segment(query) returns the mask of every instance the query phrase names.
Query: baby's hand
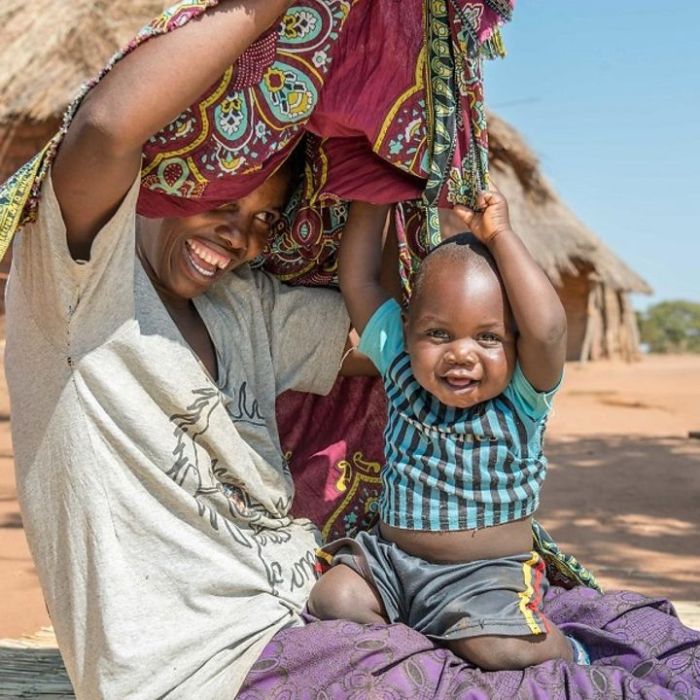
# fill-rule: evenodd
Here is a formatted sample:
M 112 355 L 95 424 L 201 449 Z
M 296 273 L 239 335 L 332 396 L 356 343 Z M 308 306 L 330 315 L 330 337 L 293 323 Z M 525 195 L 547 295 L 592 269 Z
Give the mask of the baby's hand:
M 490 246 L 502 231 L 512 231 L 509 215 L 507 202 L 501 193 L 493 189 L 479 193 L 476 204 L 476 208 L 473 210 L 461 205 L 454 206 L 454 211 L 469 230 L 485 245 Z

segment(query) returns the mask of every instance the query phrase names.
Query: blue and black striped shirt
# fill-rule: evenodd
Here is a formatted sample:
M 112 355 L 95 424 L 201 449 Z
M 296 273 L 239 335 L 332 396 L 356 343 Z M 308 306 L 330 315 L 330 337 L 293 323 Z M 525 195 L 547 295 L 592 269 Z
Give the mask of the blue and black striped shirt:
M 381 520 L 394 527 L 426 531 L 473 529 L 498 525 L 528 516 L 536 510 L 547 465 L 542 448 L 543 434 L 555 389 L 546 393 L 536 391 L 529 383 L 517 364 L 511 382 L 501 395 L 467 409 L 446 406 L 419 385 L 412 374 L 409 355 L 405 352 L 400 307 L 393 299 L 381 306 L 369 320 L 358 349 L 369 356 L 382 374 L 388 401 L 388 419 L 384 434 L 386 463 L 382 471 L 383 490 L 380 505 Z

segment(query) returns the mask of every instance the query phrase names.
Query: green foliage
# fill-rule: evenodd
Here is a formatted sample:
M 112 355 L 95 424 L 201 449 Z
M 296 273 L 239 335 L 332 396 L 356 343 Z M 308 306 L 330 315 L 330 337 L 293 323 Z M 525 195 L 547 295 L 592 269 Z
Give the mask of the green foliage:
M 700 303 L 679 300 L 662 302 L 649 307 L 646 311 L 637 314 L 642 342 L 647 344 L 651 352 L 666 353 L 700 353 Z

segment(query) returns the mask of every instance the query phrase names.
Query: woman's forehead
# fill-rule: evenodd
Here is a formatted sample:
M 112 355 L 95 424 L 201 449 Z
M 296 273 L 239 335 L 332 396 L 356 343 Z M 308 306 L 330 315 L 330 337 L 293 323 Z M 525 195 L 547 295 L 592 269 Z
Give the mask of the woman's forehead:
M 256 188 L 247 194 L 238 199 L 227 202 L 217 207 L 216 210 L 226 210 L 237 209 L 243 204 L 249 204 L 264 208 L 282 208 L 286 203 L 291 176 L 291 174 L 287 168 L 280 168 L 269 177 Z

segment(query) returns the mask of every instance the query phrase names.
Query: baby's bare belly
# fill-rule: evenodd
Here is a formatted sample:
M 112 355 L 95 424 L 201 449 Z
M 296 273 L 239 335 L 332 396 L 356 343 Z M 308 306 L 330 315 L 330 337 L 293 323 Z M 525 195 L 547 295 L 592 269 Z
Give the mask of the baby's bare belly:
M 531 518 L 524 519 L 492 527 L 476 530 L 467 530 L 440 532 L 427 532 L 396 528 L 380 522 L 380 532 L 384 538 L 397 544 L 402 550 L 411 555 L 435 563 L 456 563 L 505 557 L 530 551 L 533 545 Z

